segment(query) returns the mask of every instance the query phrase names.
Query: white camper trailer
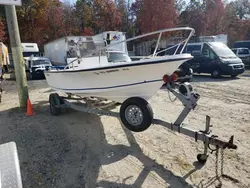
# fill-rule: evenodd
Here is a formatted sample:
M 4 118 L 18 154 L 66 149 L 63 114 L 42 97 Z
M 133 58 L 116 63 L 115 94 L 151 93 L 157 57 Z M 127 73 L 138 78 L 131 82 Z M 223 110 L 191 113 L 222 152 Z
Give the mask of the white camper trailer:
M 40 55 L 39 49 L 37 43 L 21 43 L 21 44 L 23 55 L 24 58 L 29 57 L 32 55 L 35 57 L 39 57 Z

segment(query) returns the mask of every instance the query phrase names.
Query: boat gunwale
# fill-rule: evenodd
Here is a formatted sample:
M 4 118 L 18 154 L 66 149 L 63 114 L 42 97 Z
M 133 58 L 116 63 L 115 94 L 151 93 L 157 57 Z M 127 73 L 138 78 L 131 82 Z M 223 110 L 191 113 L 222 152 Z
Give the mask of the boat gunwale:
M 172 62 L 176 61 L 187 60 L 194 58 L 191 56 L 187 56 L 185 57 L 173 59 L 161 59 L 156 61 L 140 62 L 140 60 L 135 62 L 135 63 L 118 64 L 111 66 L 105 66 L 93 68 L 81 69 L 76 70 L 72 69 L 68 69 L 50 70 L 45 70 L 44 73 L 66 73 L 83 72 L 96 71 L 108 69 L 121 68 L 132 67 L 137 66 L 141 66 L 155 64 L 159 64 L 174 61 Z M 153 59 L 152 57 L 151 59 Z

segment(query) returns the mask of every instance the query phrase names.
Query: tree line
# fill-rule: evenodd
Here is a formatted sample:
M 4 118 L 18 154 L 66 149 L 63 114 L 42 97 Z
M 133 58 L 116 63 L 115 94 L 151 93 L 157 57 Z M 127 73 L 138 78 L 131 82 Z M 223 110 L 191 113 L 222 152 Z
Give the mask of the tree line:
M 125 32 L 130 37 L 164 28 L 187 26 L 194 28 L 197 36 L 205 35 L 228 34 L 229 45 L 236 40 L 250 40 L 250 0 L 240 0 L 227 2 L 222 0 L 192 0 L 188 3 L 184 0 L 159 0 L 155 1 L 149 0 L 78 0 L 73 5 L 66 1 L 62 2 L 59 0 L 22 0 L 22 7 L 16 7 L 21 40 L 23 42 L 36 42 L 41 46 L 47 42 L 64 36 L 75 35 L 90 35 L 97 34 L 104 31 L 111 30 L 117 30 Z M 8 33 L 4 6 L 0 6 L 0 40 L 9 45 Z

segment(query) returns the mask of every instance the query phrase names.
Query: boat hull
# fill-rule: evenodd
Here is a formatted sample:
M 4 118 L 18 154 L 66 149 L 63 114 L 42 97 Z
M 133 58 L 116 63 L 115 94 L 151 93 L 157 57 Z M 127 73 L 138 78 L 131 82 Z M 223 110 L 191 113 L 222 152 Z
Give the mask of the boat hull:
M 84 97 L 98 97 L 107 99 L 121 103 L 130 97 L 140 97 L 148 101 L 161 87 L 163 83 L 162 77 L 166 74 L 171 75 L 182 63 L 190 58 L 190 56 L 183 57 L 169 60 L 161 58 L 161 59 L 153 61 L 140 62 L 131 64 L 124 64 L 112 66 L 83 70 L 75 70 L 53 71 L 46 71 L 45 76 L 48 84 L 52 89 L 66 93 L 70 93 Z

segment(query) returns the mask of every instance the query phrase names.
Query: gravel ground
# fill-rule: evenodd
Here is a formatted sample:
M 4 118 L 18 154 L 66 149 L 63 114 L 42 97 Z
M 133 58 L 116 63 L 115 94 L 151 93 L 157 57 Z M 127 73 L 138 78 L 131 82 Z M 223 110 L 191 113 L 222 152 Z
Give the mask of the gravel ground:
M 209 156 L 207 163 L 203 166 L 199 166 L 196 162 L 196 155 L 202 151 L 202 143 L 195 140 L 171 131 L 159 125 L 153 125 L 145 131 L 140 133 L 132 133 L 122 126 L 118 119 L 105 116 L 99 116 L 78 112 L 71 110 L 67 113 L 56 117 L 50 115 L 48 105 L 48 96 L 51 91 L 44 80 L 29 81 L 30 98 L 36 115 L 27 117 L 24 111 L 17 108 L 18 104 L 15 81 L 4 81 L 3 101 L 0 105 L 0 140 L 2 144 L 11 141 L 16 141 L 20 161 L 22 178 L 24 187 L 51 187 L 80 188 L 103 187 L 141 187 L 145 188 L 154 187 L 171 187 L 175 188 L 186 187 L 214 187 L 219 182 L 215 180 L 215 157 L 214 153 Z M 250 141 L 249 137 L 250 127 L 250 71 L 246 71 L 245 74 L 235 79 L 227 78 L 213 79 L 208 76 L 196 76 L 192 84 L 195 90 L 199 92 L 201 96 L 196 109 L 192 111 L 185 121 L 189 127 L 200 130 L 204 129 L 206 115 L 212 116 L 213 133 L 222 138 L 228 139 L 231 135 L 235 135 L 235 142 L 238 146 L 238 150 L 225 150 L 224 173 L 235 179 L 222 179 L 223 187 L 232 188 L 250 187 Z M 168 93 L 163 88 L 149 101 L 154 109 L 155 117 L 168 121 L 173 122 L 183 107 L 179 101 L 171 102 L 168 97 Z

